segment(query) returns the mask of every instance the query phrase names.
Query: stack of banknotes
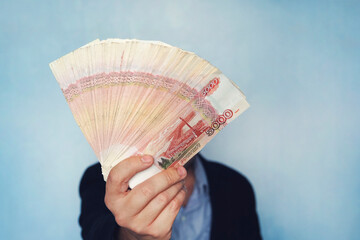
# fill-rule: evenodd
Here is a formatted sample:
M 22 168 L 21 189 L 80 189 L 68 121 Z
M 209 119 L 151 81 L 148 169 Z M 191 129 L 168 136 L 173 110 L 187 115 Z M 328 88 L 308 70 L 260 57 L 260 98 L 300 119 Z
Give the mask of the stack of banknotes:
M 129 182 L 131 188 L 164 169 L 172 166 L 183 165 L 197 153 L 223 128 L 249 107 L 244 95 L 237 86 L 218 69 L 205 60 L 194 54 L 161 42 L 135 40 L 109 39 L 104 41 L 96 40 L 58 59 L 50 64 L 52 71 L 62 90 L 76 121 L 95 153 L 101 164 L 104 178 L 106 180 L 111 168 L 124 159 L 133 155 L 149 154 L 155 157 L 154 165 L 148 169 L 135 175 Z

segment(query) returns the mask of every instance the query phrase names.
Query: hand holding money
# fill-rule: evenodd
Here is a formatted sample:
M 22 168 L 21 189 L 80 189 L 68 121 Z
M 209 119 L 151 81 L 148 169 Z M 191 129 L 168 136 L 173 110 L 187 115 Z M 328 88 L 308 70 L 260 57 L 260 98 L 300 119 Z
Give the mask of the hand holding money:
M 177 168 L 172 167 L 159 173 L 138 185 L 128 192 L 128 182 L 135 174 L 148 168 L 152 165 L 154 160 L 151 156 L 146 155 L 144 156 L 136 156 L 125 159 L 115 166 L 110 172 L 106 185 L 105 204 L 115 217 L 117 224 L 121 227 L 118 235 L 120 239 L 142 239 L 146 240 L 155 239 L 170 239 L 172 226 L 175 219 L 182 205 L 186 195 L 183 187 L 184 184 L 182 180 L 185 178 L 187 173 L 184 167 L 180 166 Z

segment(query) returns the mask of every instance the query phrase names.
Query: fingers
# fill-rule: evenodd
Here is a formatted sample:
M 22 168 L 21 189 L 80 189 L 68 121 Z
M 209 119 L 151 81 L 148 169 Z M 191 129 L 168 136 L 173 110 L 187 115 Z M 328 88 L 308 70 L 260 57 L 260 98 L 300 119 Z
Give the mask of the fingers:
M 163 232 L 167 232 L 171 231 L 172 226 L 179 211 L 185 199 L 186 194 L 184 189 L 181 189 L 175 197 L 164 209 L 151 225 L 152 228 L 158 229 L 158 231 Z
M 139 222 L 141 222 L 146 226 L 151 224 L 163 210 L 169 203 L 169 202 L 173 200 L 178 193 L 182 190 L 184 186 L 184 182 L 182 181 L 173 185 L 164 191 L 158 194 L 155 198 L 151 200 L 147 206 L 136 216 Z
M 172 185 L 184 179 L 187 173 L 185 167 L 179 166 L 181 167 L 175 168 L 171 167 L 166 170 L 161 172 L 150 178 L 144 182 L 138 185 L 128 194 L 127 199 L 128 199 L 127 203 L 130 208 L 142 210 L 152 199 L 160 193 L 164 191 Z
M 126 159 L 117 164 L 110 172 L 107 181 L 106 188 L 106 192 L 111 195 L 126 192 L 128 188 L 128 183 L 132 176 L 139 172 L 148 168 L 152 165 L 153 161 L 152 157 L 148 155 L 142 156 L 134 156 Z
M 135 156 L 124 160 L 118 164 L 110 171 L 106 185 L 105 203 L 107 207 L 113 214 L 117 223 L 123 229 L 127 229 L 139 237 L 144 236 L 151 237 L 148 239 L 169 239 L 171 235 L 171 228 L 177 214 L 185 198 L 185 192 L 182 190 L 183 184 L 182 180 L 186 177 L 187 173 L 184 167 L 181 166 L 177 168 L 173 167 L 159 173 L 133 188 L 131 191 L 127 191 L 129 180 L 137 173 L 150 167 L 153 163 L 153 158 L 149 156 L 141 157 Z

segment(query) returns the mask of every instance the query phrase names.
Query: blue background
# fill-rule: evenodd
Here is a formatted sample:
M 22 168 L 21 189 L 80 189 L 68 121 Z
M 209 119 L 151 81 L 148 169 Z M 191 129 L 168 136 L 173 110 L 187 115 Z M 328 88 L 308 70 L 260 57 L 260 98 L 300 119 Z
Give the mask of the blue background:
M 220 161 L 237 169 L 247 176 L 255 188 L 263 239 L 275 240 L 290 239 L 357 239 L 360 234 L 360 111 L 360 5 L 358 1 L 238 1 L 100 1 L 86 0 L 48 1 L 12 1 L 0 1 L 0 239 L 80 239 L 80 229 L 77 222 L 80 204 L 78 193 L 78 183 L 85 168 L 97 160 L 75 122 L 63 96 L 48 66 L 50 62 L 96 38 L 135 38 L 147 40 L 159 40 L 194 52 L 210 61 L 241 87 L 252 107 L 225 129 L 203 150 L 204 156 Z

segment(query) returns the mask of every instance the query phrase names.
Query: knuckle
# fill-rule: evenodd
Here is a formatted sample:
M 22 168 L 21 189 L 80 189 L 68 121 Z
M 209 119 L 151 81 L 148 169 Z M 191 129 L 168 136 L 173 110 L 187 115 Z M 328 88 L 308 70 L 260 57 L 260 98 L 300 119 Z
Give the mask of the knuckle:
M 121 212 L 117 211 L 117 212 L 113 214 L 116 222 L 119 226 L 128 228 L 131 224 L 133 221 L 132 217 L 130 216 L 125 212 Z
M 145 234 L 145 230 L 143 226 L 138 224 L 137 224 L 131 227 L 131 229 L 132 231 L 138 234 L 143 235 Z
M 148 234 L 149 235 L 153 238 L 158 239 L 160 239 L 162 236 L 161 232 L 157 229 L 153 228 L 151 229 L 149 229 Z
M 122 181 L 119 185 L 119 191 L 124 193 L 125 192 L 126 192 L 129 186 L 128 182 L 126 182 Z
M 127 209 L 122 206 L 124 206 L 122 201 L 120 200 L 116 200 L 112 199 L 109 197 L 105 196 L 105 199 L 104 199 L 106 207 L 108 208 L 110 212 L 114 215 L 116 222 L 122 222 L 123 219 L 128 215 L 126 210 Z
M 174 171 L 166 171 L 165 173 L 165 177 L 168 184 L 173 184 L 177 179 L 176 174 L 174 174 Z
M 165 193 L 160 193 L 157 198 L 157 201 L 161 204 L 165 204 L 170 201 L 170 197 L 169 194 Z
M 166 230 L 163 234 L 162 233 L 161 239 L 171 239 L 171 235 L 172 235 L 171 229 Z
M 146 198 L 152 197 L 153 193 L 153 190 L 148 186 L 144 186 L 141 188 L 141 193 L 146 197 L 148 197 Z
M 112 183 L 117 183 L 121 181 L 121 179 L 119 175 L 114 171 L 113 170 L 115 169 L 112 169 L 109 174 L 107 180 L 107 182 Z
M 117 201 L 108 194 L 105 194 L 104 201 L 105 204 L 108 209 L 112 212 L 114 212 L 114 209 L 119 207 L 119 201 Z
M 172 202 L 172 207 L 171 205 L 172 210 L 175 210 L 179 208 L 180 206 L 180 204 L 178 200 L 176 199 L 175 198 Z
M 180 209 L 181 205 L 182 205 L 182 201 L 178 200 L 180 199 L 174 198 L 171 202 L 170 209 L 173 211 L 178 211 L 176 210 Z
M 124 227 L 125 227 L 126 222 L 122 216 L 118 215 L 116 217 L 115 215 L 115 220 L 118 225 Z

